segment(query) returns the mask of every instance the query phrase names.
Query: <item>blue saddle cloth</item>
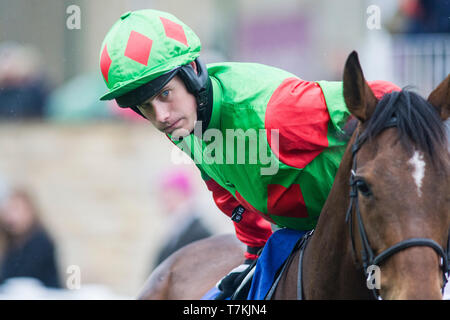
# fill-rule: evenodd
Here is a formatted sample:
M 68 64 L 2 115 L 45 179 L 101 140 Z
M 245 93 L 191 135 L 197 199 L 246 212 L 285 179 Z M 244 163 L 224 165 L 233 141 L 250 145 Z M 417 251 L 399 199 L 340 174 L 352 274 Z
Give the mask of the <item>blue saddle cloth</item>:
M 273 233 L 266 243 L 262 252 L 256 264 L 255 270 L 247 300 L 263 300 L 267 294 L 275 280 L 276 275 L 278 271 L 289 256 L 298 240 L 305 235 L 309 231 L 301 231 L 285 228 L 283 228 Z M 202 297 L 202 300 L 213 300 L 220 292 L 217 287 L 214 287 Z
M 209 290 L 201 299 L 202 300 L 215 300 L 215 298 L 222 292 L 215 286 Z M 228 299 L 225 300 L 229 300 L 229 297 Z
M 276 275 L 278 271 L 289 256 L 298 240 L 305 235 L 308 231 L 301 231 L 285 228 L 275 231 L 267 242 L 257 262 L 255 272 L 252 281 L 251 287 L 246 300 L 263 300 L 267 294 L 275 280 Z

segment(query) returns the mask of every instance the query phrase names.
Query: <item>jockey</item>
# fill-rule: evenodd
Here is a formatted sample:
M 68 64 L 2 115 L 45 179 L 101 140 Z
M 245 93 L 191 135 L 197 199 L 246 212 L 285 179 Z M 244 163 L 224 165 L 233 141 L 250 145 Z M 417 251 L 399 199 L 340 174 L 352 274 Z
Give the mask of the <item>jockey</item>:
M 273 67 L 251 63 L 218 63 L 205 66 L 200 59 L 201 43 L 194 31 L 171 14 L 154 10 L 141 10 L 123 14 L 106 35 L 100 51 L 100 68 L 109 91 L 100 100 L 115 99 L 120 108 L 130 108 L 148 120 L 194 160 L 219 209 L 229 216 L 233 221 L 238 239 L 247 245 L 246 264 L 254 259 L 272 233 L 271 224 L 299 230 L 310 230 L 314 228 L 331 188 L 349 137 L 343 132 L 350 115 L 344 102 L 342 82 L 306 81 L 288 72 Z M 385 81 L 368 82 L 377 98 L 399 87 Z

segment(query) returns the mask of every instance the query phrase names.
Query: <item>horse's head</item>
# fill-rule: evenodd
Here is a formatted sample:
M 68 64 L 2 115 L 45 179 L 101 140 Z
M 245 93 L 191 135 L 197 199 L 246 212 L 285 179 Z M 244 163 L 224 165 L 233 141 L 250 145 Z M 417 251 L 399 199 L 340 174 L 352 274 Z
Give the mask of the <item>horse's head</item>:
M 365 80 L 356 52 L 352 52 L 346 63 L 344 73 L 344 97 L 350 112 L 359 120 L 359 124 L 350 143 L 353 147 L 353 171 L 351 178 L 354 194 L 351 207 L 347 215 L 350 221 L 358 263 L 368 262 L 378 264 L 381 277 L 380 295 L 386 299 L 440 299 L 443 280 L 440 249 L 447 250 L 450 222 L 450 159 L 443 121 L 450 117 L 450 75 L 432 92 L 427 101 L 415 93 L 405 90 L 389 93 L 378 101 Z M 373 257 L 364 257 L 362 251 L 369 256 L 372 249 Z M 368 259 L 375 258 L 382 253 L 379 259 Z

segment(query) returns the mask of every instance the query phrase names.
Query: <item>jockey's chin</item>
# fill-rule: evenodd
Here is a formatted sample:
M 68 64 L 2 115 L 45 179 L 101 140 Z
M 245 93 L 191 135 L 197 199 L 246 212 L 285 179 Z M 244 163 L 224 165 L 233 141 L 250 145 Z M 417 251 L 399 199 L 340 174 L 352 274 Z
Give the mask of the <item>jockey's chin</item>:
M 170 128 L 169 130 L 162 130 L 167 134 L 171 134 L 172 138 L 179 139 L 183 138 L 191 134 L 194 129 L 195 122 L 195 118 L 191 120 L 189 119 L 183 118 L 185 119 L 182 119 L 176 124 L 174 128 Z
M 189 135 L 192 131 L 185 128 L 181 128 L 174 130 L 171 134 L 172 138 L 176 139 L 180 139 L 185 137 Z

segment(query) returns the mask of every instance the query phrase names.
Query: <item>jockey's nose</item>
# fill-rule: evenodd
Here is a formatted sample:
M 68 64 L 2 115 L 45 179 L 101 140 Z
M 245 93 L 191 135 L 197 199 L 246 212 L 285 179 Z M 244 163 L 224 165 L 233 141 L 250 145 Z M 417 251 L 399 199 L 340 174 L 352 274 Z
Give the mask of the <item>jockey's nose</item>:
M 169 106 L 165 103 L 157 101 L 153 101 L 153 108 L 155 116 L 155 120 L 158 122 L 162 123 L 166 123 L 169 119 L 170 115 L 170 111 Z

